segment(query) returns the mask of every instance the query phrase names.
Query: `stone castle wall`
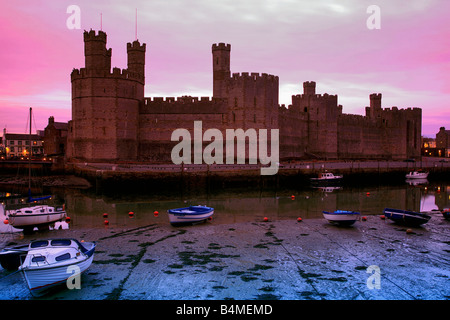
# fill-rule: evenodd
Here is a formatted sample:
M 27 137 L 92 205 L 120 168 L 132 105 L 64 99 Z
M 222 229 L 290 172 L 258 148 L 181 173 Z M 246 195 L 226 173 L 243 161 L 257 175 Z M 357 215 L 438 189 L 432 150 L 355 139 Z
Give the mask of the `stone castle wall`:
M 85 49 L 85 68 L 74 69 L 71 75 L 72 87 L 72 120 L 69 124 L 69 131 L 67 155 L 69 159 L 78 159 L 86 161 L 145 161 L 157 163 L 171 162 L 171 150 L 179 142 L 171 141 L 172 132 L 179 128 L 189 129 L 192 135 L 194 121 L 202 121 L 203 129 L 216 128 L 222 131 L 225 137 L 225 129 L 280 129 L 280 159 L 291 160 L 306 158 L 345 159 L 354 158 L 399 159 L 420 156 L 421 118 L 421 109 L 381 109 L 381 94 L 370 94 L 370 106 L 366 108 L 366 116 L 343 114 L 336 95 L 316 94 L 316 82 L 303 82 L 303 94 L 292 95 L 292 104 L 287 107 L 279 105 L 279 77 L 264 73 L 231 73 L 230 66 L 231 45 L 222 43 L 212 45 L 213 79 L 213 97 L 144 97 L 145 45 L 136 41 L 127 44 L 128 64 L 127 69 L 111 68 L 111 49 L 106 49 L 106 34 L 100 30 L 97 35 L 93 30 L 84 33 Z

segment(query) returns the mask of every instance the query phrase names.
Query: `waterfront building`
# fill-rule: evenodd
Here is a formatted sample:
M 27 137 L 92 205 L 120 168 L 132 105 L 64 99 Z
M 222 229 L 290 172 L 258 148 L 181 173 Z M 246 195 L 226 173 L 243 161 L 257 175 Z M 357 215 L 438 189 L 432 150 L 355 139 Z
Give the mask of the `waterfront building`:
M 440 127 L 440 131 L 436 134 L 436 146 L 438 154 L 439 157 L 443 157 L 450 158 L 450 130 L 446 130 L 445 127 Z
M 48 156 L 64 156 L 66 150 L 68 127 L 68 123 L 60 122 L 55 122 L 53 116 L 50 116 L 48 122 L 48 124 L 44 131 L 44 153 Z
M 37 134 L 31 134 L 33 135 L 27 134 L 7 133 L 5 128 L 3 131 L 3 144 L 5 149 L 6 159 L 19 158 L 28 158 L 30 151 L 30 140 L 31 142 L 31 149 L 33 157 L 37 157 L 38 158 L 44 156 L 44 149 L 43 145 L 44 141 L 43 132 L 38 130 Z

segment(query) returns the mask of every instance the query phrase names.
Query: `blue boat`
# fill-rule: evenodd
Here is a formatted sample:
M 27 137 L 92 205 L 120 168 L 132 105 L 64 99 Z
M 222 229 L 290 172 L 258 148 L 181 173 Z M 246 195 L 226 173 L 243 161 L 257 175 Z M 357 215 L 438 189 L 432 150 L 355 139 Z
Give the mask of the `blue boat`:
M 331 212 L 323 211 L 323 215 L 325 219 L 326 219 L 331 223 L 348 226 L 352 225 L 359 219 L 360 215 L 360 213 L 355 211 L 339 210 L 335 210 L 337 211 Z
M 178 224 L 194 223 L 204 221 L 209 218 L 214 214 L 214 208 L 205 206 L 193 206 L 181 208 L 171 209 L 167 211 L 169 216 L 170 223 L 175 225 Z
M 423 224 L 427 222 L 432 218 L 427 214 L 404 210 L 399 209 L 385 208 L 384 211 L 384 215 L 388 218 L 397 223 L 407 225 L 414 226 L 418 226 Z

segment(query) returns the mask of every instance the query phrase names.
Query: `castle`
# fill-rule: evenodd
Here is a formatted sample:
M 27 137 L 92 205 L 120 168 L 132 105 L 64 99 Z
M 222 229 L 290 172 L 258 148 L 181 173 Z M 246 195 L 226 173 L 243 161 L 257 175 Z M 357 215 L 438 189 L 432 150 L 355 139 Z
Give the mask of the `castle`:
M 382 109 L 381 104 L 381 94 L 371 94 L 365 116 L 343 113 L 337 95 L 316 94 L 315 82 L 303 82 L 303 94 L 292 95 L 292 104 L 287 107 L 279 104 L 279 76 L 262 73 L 230 73 L 231 44 L 218 43 L 212 45 L 213 83 L 213 97 L 180 97 L 152 98 L 144 97 L 146 44 L 137 40 L 127 44 L 127 69 L 111 68 L 111 49 L 106 48 L 107 37 L 104 31 L 84 31 L 85 57 L 85 67 L 71 72 L 72 94 L 72 119 L 69 123 L 67 158 L 72 161 L 114 162 L 123 161 L 142 161 L 156 163 L 171 163 L 171 150 L 178 143 L 171 140 L 171 134 L 177 127 L 192 130 L 194 121 L 202 121 L 204 130 L 214 127 L 222 131 L 235 128 L 279 129 L 280 161 L 311 158 L 334 159 L 403 159 L 420 157 L 421 145 L 421 108 L 399 109 L 395 107 Z

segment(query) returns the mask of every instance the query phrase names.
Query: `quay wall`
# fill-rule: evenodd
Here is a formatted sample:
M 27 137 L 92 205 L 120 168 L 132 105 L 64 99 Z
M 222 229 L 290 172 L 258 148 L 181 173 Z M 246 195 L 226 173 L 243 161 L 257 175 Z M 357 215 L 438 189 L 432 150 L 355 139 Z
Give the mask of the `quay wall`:
M 344 175 L 344 181 L 350 183 L 374 183 L 395 181 L 405 183 L 405 173 L 417 169 L 423 169 L 430 172 L 429 179 L 441 180 L 450 178 L 450 163 L 431 162 L 421 161 L 413 163 L 397 161 L 366 161 L 362 162 L 354 161 L 337 161 L 335 162 L 312 162 L 297 164 L 287 164 L 280 167 L 277 174 L 270 176 L 261 176 L 260 171 L 261 167 L 257 165 L 159 165 L 133 164 L 126 163 L 120 164 L 94 163 L 73 163 L 66 166 L 66 171 L 86 179 L 99 189 L 120 187 L 141 188 L 166 188 L 171 189 L 179 187 L 231 187 L 241 186 L 250 187 L 308 186 L 310 178 L 325 170 Z

